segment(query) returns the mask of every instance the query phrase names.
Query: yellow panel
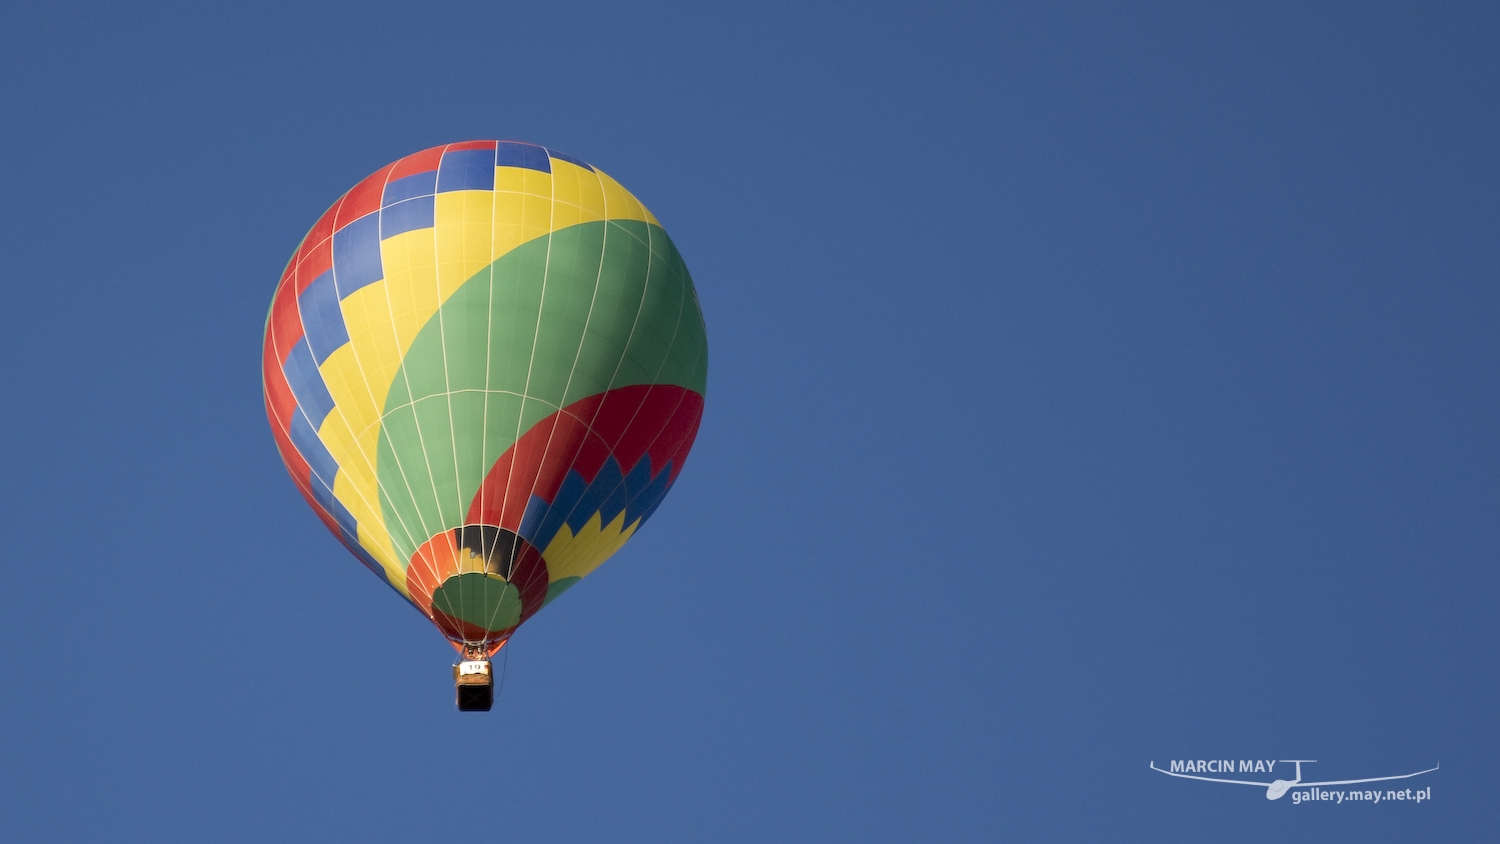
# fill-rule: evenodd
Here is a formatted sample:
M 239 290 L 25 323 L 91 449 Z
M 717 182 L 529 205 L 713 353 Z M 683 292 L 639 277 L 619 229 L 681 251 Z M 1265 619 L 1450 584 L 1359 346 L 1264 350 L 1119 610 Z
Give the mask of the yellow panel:
M 584 215 L 590 219 L 602 220 L 607 218 L 605 197 L 602 184 L 597 172 L 581 170 L 578 177 L 577 183 L 579 191 L 577 203 L 583 210 Z
M 325 418 L 317 434 L 339 466 L 333 485 L 333 494 L 356 521 L 361 545 L 389 571 L 393 568 L 391 562 L 395 556 L 384 527 L 373 466 L 359 451 L 357 440 L 341 413 L 336 409 Z
M 615 553 L 632 535 L 640 523 L 639 518 L 627 528 L 624 524 L 625 515 L 623 511 L 607 526 L 601 527 L 601 516 L 597 511 L 576 536 L 565 523 L 543 552 L 552 583 L 570 576 L 584 577 Z
M 599 180 L 602 184 L 602 188 L 607 207 L 609 219 L 623 219 L 636 220 L 658 225 L 658 221 L 645 206 L 616 181 L 601 171 L 596 171 Z
M 564 161 L 552 158 L 553 180 L 553 209 L 552 230 L 556 231 L 580 223 L 604 220 L 604 204 L 598 178 L 593 172 Z
M 341 413 L 335 408 L 323 420 L 317 432 L 319 438 L 342 470 L 346 462 L 351 458 L 362 461 L 359 455 L 354 454 L 356 447 L 355 437 Z
M 368 471 L 348 471 L 342 468 L 336 478 L 334 495 L 353 517 L 359 526 L 361 536 L 370 536 L 369 542 L 362 539 L 362 545 L 389 567 L 395 556 L 381 512 L 377 489 L 373 479 Z
M 378 442 L 381 428 L 379 424 L 374 424 L 355 431 L 358 445 L 358 450 L 361 454 L 368 455 L 371 474 L 374 477 L 374 467 L 377 463 L 378 447 Z
M 359 525 L 362 545 L 388 567 L 395 556 L 381 510 L 377 486 L 372 468 L 357 455 L 347 464 L 341 464 L 334 486 L 334 496 L 344 506 Z M 333 450 L 333 444 L 325 438 L 324 442 Z
M 373 450 L 366 451 L 366 444 L 374 441 L 351 429 L 350 422 L 338 407 L 325 418 L 318 432 L 319 437 L 339 467 L 334 486 L 334 494 L 355 517 L 358 522 L 375 522 L 383 524 L 374 467 L 376 458 Z
M 444 301 L 467 280 L 491 263 L 494 203 L 492 191 L 464 190 L 437 193 L 435 204 L 435 222 L 437 277 L 441 292 L 439 300 Z
M 334 494 L 358 522 L 382 522 L 372 463 L 359 450 L 357 439 L 342 414 L 336 409 L 325 418 L 318 432 L 318 436 L 339 467 L 334 483 Z
M 491 249 L 492 260 L 497 259 L 521 244 L 550 233 L 552 201 L 548 197 L 514 192 L 498 192 L 494 193 L 494 225 Z
M 362 522 L 358 527 L 358 538 L 361 545 L 369 550 L 385 571 L 390 584 L 409 600 L 411 599 L 404 570 L 392 562 L 394 555 L 387 547 L 381 548 L 380 544 L 381 537 L 377 537 L 373 531 L 367 531 L 366 527 Z
M 494 190 L 498 192 L 513 192 L 533 195 L 550 199 L 552 192 L 552 174 L 526 168 L 500 166 L 496 168 Z
M 380 505 L 372 458 L 367 458 L 363 446 L 338 407 L 325 418 L 318 431 L 318 436 L 340 468 L 334 478 L 333 494 L 356 521 L 359 542 L 385 569 L 390 580 L 405 594 L 404 577 L 399 566 L 393 564 L 395 555 L 387 534 Z M 378 427 L 371 429 L 378 435 Z M 371 444 L 373 439 L 365 437 Z
M 381 248 L 386 278 L 384 285 L 390 308 L 390 322 L 395 334 L 395 349 L 398 362 L 410 346 L 421 327 L 431 318 L 442 302 L 437 277 L 436 239 L 434 229 L 420 229 L 401 234 L 382 241 Z
M 401 361 L 401 351 L 392 325 L 391 310 L 387 295 L 387 282 L 382 280 L 361 288 L 342 300 L 341 309 L 351 342 L 330 357 L 329 361 L 347 351 L 369 396 L 369 406 L 376 409 L 376 420 Z M 352 413 L 350 422 L 357 434 L 362 434 L 372 421 L 360 413 Z M 335 399 L 342 405 L 342 399 L 336 395 Z M 349 390 L 359 385 L 350 383 Z M 341 366 L 340 371 L 349 372 Z
M 352 342 L 342 346 L 331 354 L 319 368 L 334 402 L 353 433 L 358 434 L 370 426 L 379 424 L 380 410 L 374 399 Z M 371 463 L 374 459 L 374 452 L 364 452 L 365 459 Z M 340 466 L 345 465 L 346 460 L 334 455 Z
M 632 195 L 604 172 L 594 172 L 560 160 L 552 160 L 552 174 L 524 168 L 496 167 L 491 260 L 497 259 L 519 245 L 568 226 L 602 219 L 642 221 L 658 225 L 656 218 Z
M 378 415 L 406 350 L 443 301 L 480 270 L 519 245 L 570 225 L 608 218 L 657 222 L 647 209 L 611 177 L 554 159 L 551 174 L 525 168 L 496 167 L 496 191 L 451 191 L 435 196 L 435 227 L 403 233 L 380 243 L 386 278 L 356 291 L 340 303 L 352 343 L 334 353 L 322 368 L 337 403 L 358 440 L 359 451 L 372 461 L 378 436 Z

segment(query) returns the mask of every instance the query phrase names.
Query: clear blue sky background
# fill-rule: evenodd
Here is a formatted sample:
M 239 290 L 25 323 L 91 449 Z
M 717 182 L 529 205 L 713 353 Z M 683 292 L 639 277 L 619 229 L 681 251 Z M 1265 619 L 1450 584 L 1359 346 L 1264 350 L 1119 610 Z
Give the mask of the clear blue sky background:
M 0 603 L 0 837 L 10 841 L 1351 841 L 1480 840 L 1500 826 L 1497 711 L 1500 359 L 1500 13 L 1494 3 L 1076 4 L 632 4 L 10 4 L 0 34 L 3 459 L 4 580 Z M 258 361 L 263 318 L 283 263 L 323 209 L 369 171 L 421 147 L 474 137 L 534 140 L 594 162 L 641 196 L 673 235 L 695 275 L 712 345 L 707 412 L 692 460 L 653 521 L 621 554 L 527 625 L 514 641 L 501 700 L 487 717 L 453 712 L 449 646 L 340 547 L 303 504 L 275 454 L 262 407 Z M 1249 789 L 1168 779 L 1146 765 L 1184 758 L 1314 758 L 1319 779 L 1399 774 L 1440 763 L 1430 804 L 1294 805 Z

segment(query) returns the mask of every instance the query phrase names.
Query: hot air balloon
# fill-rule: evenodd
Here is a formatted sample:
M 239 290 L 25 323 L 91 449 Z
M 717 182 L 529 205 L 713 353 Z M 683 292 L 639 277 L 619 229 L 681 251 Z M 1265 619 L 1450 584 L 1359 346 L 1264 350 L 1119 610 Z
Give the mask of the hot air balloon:
M 318 517 L 355 557 L 427 617 L 461 654 L 454 671 L 460 710 L 489 710 L 493 698 L 489 660 L 524 622 L 608 559 L 651 517 L 684 466 L 703 412 L 707 367 L 706 334 L 694 287 L 681 255 L 651 212 L 610 176 L 575 157 L 524 142 L 472 141 L 426 149 L 383 167 L 351 188 L 312 226 L 282 273 L 267 317 L 263 351 L 264 398 L 276 446 L 295 483 Z

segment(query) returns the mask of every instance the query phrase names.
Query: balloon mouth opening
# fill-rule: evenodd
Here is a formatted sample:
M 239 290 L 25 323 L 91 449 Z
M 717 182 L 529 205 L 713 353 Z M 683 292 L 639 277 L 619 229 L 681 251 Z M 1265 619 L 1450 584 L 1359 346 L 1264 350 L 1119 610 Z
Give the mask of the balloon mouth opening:
M 468 660 L 488 659 L 494 657 L 509 641 L 512 634 L 508 633 L 496 641 L 476 642 L 466 642 L 449 639 L 449 643 L 462 658 Z
M 515 585 L 494 574 L 472 571 L 454 575 L 446 579 L 433 594 L 430 607 L 432 621 L 449 640 L 462 643 L 482 643 L 487 646 L 506 638 L 521 623 L 523 612 L 522 596 Z
M 472 644 L 494 653 L 523 620 L 539 610 L 546 597 L 549 581 L 546 565 L 539 551 L 516 532 L 489 524 L 469 524 L 436 534 L 414 554 L 408 572 L 408 583 L 434 625 L 458 648 Z

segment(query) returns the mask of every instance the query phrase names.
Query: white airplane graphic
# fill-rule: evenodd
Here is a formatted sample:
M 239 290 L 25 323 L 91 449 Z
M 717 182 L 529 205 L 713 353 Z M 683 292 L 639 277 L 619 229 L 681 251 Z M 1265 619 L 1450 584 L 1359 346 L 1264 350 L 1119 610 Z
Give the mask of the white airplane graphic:
M 1259 786 L 1267 788 L 1266 796 L 1268 800 L 1276 800 L 1283 796 L 1290 788 L 1297 787 L 1330 786 L 1392 780 L 1408 778 L 1438 770 L 1437 765 L 1433 768 L 1409 774 L 1342 781 L 1302 782 L 1300 764 L 1305 763 L 1313 763 L 1318 760 L 1277 760 L 1283 762 L 1296 763 L 1296 778 L 1290 781 L 1278 779 L 1270 783 L 1206 777 L 1173 772 L 1157 768 L 1152 760 L 1150 764 L 1151 769 L 1169 776 L 1215 782 Z

